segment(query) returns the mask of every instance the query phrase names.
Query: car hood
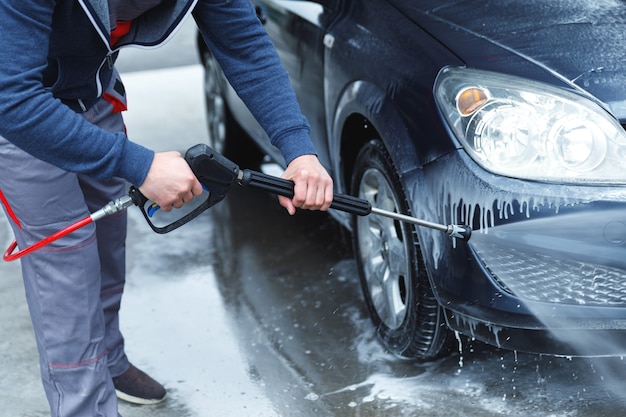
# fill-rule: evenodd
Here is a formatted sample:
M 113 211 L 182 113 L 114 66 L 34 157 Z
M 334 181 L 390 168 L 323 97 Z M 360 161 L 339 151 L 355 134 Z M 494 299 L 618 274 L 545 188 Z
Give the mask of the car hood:
M 616 117 L 622 120 L 626 120 L 626 8 L 621 0 L 566 0 L 557 2 L 549 0 L 507 0 L 488 2 L 481 0 L 459 0 L 453 1 L 431 0 L 388 0 L 396 7 L 421 26 L 453 52 L 468 66 L 508 72 L 558 84 L 563 83 L 573 88 L 585 90 L 609 107 Z

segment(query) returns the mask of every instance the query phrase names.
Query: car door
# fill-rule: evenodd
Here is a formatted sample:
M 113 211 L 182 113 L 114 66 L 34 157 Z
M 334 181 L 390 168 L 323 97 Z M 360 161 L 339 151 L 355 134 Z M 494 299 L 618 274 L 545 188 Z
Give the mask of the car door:
M 308 1 L 278 0 L 254 0 L 266 29 L 276 48 L 283 64 L 288 73 L 302 110 L 311 125 L 311 137 L 318 151 L 320 160 L 325 167 L 330 168 L 324 99 L 324 54 L 325 50 L 324 39 L 329 23 L 336 12 L 337 2 L 328 0 Z

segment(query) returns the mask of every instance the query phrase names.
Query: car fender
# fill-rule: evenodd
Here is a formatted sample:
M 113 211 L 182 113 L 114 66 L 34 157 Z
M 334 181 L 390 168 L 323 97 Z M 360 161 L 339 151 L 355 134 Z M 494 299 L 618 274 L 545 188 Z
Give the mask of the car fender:
M 377 136 L 383 143 L 388 150 L 394 150 L 390 153 L 397 170 L 400 175 L 412 170 L 417 169 L 421 166 L 417 149 L 413 140 L 408 134 L 409 130 L 392 102 L 384 91 L 374 84 L 366 81 L 360 80 L 348 84 L 343 90 L 338 99 L 337 104 L 328 120 L 332 120 L 329 149 L 331 153 L 332 167 L 336 172 L 342 173 L 342 182 L 340 191 L 344 192 L 348 190 L 350 179 L 346 174 L 350 174 L 352 165 L 361 146 Z M 361 116 L 364 120 L 364 127 L 360 134 L 351 130 L 349 120 Z M 364 132 L 370 127 L 374 129 L 370 138 Z M 399 159 L 399 155 L 405 156 Z
M 410 204 L 413 200 L 411 194 L 415 187 L 405 182 L 407 178 L 421 177 L 421 169 L 424 161 L 421 160 L 416 142 L 410 135 L 410 130 L 389 96 L 380 88 L 371 82 L 360 80 L 348 84 L 340 94 L 337 104 L 328 120 L 332 120 L 329 138 L 329 146 L 332 168 L 341 179 L 336 186 L 338 192 L 346 193 L 350 191 L 351 174 L 356 157 L 361 147 L 370 140 L 375 138 L 380 139 L 388 151 L 404 186 L 407 191 Z M 348 227 L 350 215 L 344 213 L 336 213 L 335 217 Z M 355 126 L 354 119 L 361 119 L 362 123 Z

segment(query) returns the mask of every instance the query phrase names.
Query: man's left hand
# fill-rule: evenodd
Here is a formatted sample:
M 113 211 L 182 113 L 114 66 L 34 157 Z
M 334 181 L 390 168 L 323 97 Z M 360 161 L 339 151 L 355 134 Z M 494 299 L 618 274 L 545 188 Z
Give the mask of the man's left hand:
M 294 182 L 294 197 L 291 199 L 283 196 L 279 196 L 279 202 L 291 215 L 295 214 L 297 208 L 312 210 L 320 210 L 325 211 L 330 207 L 333 197 L 333 183 L 332 179 L 315 155 L 302 155 L 291 162 L 281 177 Z

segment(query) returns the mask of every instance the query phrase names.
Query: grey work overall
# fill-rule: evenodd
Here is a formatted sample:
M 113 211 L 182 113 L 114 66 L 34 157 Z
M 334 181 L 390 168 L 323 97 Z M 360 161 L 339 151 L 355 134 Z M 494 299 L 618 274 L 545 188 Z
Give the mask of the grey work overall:
M 125 256 L 126 216 L 125 211 L 83 228 L 21 259 L 25 291 L 40 357 L 41 377 L 53 416 L 118 416 L 117 401 L 111 378 L 126 372 L 129 364 L 124 352 L 124 342 L 119 327 L 118 314 L 125 281 Z M 19 246 L 23 248 L 65 227 L 126 193 L 126 182 L 120 179 L 102 181 L 68 172 L 34 158 L 0 137 L 0 163 L 3 173 L 0 177 L 0 188 L 20 224 L 9 218 Z M 86 119 L 104 129 L 114 132 L 124 131 L 123 117 L 103 98 L 95 106 L 83 114 Z M 125 101 L 112 87 L 118 76 L 113 78 L 107 92 Z

